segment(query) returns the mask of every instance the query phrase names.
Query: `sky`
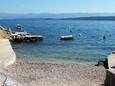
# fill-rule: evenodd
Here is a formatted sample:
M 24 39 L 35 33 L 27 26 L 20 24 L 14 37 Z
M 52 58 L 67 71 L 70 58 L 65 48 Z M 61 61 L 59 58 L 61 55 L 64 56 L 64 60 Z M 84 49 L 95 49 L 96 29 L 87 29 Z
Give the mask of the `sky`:
M 0 13 L 24 13 L 22 14 L 27 13 L 115 13 L 115 0 L 0 0 Z

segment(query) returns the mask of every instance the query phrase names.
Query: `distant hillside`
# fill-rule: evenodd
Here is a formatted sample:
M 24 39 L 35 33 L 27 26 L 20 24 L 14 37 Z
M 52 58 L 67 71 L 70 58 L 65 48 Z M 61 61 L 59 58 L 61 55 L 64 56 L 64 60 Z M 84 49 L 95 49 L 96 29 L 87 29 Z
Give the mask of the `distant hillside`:
M 96 16 L 94 17 L 84 17 L 72 18 L 63 18 L 60 20 L 115 20 L 115 16 Z
M 98 20 L 111 21 L 115 21 L 115 16 L 97 16 L 95 17 L 81 17 L 67 18 L 27 18 L 13 19 L 14 20 L 31 20 L 35 21 L 40 20 Z
M 79 19 L 77 18 L 82 19 L 80 18 L 84 19 L 84 17 L 88 17 L 86 19 L 89 17 L 94 17 L 94 19 L 96 15 L 97 17 L 100 16 L 109 16 L 107 17 L 111 16 L 114 17 L 115 15 L 115 13 L 36 13 L 22 14 L 18 14 L 4 13 L 0 13 L 0 19 L 37 19 L 35 18 L 41 19 L 45 19 L 43 18 L 48 19 L 60 19 L 64 18 L 69 19 L 77 19 L 75 18 Z

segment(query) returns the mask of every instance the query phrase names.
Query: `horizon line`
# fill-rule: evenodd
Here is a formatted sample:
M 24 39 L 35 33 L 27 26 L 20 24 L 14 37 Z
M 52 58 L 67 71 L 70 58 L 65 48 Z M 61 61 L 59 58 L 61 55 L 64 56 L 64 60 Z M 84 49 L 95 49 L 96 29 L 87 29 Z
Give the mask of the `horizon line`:
M 12 13 L 4 12 L 0 12 L 0 14 L 115 14 L 115 12 L 74 12 L 68 13 L 70 12 L 61 13 L 63 12 L 58 13 L 54 12 L 46 12 L 36 13 L 38 12 L 34 13 L 36 12 L 30 13 L 32 12 L 28 13 Z

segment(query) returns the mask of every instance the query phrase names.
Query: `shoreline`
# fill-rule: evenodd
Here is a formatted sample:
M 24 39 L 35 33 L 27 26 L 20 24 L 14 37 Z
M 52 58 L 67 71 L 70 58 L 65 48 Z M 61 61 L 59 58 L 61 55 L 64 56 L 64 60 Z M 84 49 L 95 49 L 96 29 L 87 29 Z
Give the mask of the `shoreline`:
M 67 59 L 63 60 L 65 59 L 61 59 L 47 58 L 15 58 L 18 60 L 25 60 L 25 61 L 29 60 L 38 62 L 43 63 L 52 63 L 56 64 L 54 63 L 59 64 L 63 63 L 66 64 L 85 64 L 83 65 L 87 64 L 85 65 L 89 64 L 94 65 L 98 63 L 99 62 L 87 62 L 74 60 L 65 60 Z
M 56 62 L 42 61 L 27 59 L 17 59 L 15 63 L 12 65 L 7 67 L 4 71 L 5 74 L 10 76 L 13 77 L 18 80 L 26 86 L 58 86 L 99 86 L 104 83 L 106 72 L 104 67 L 102 66 L 96 67 L 98 66 L 94 66 L 94 64 L 80 64 L 66 63 L 60 62 L 62 63 Z

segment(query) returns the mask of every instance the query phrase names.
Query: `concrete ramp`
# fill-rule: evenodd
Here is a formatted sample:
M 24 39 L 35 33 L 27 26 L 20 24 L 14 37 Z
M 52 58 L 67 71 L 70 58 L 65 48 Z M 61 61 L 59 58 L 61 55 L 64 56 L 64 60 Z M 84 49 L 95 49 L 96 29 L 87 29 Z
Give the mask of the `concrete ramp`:
M 16 56 L 9 41 L 8 39 L 0 39 L 0 69 L 7 67 L 9 65 L 14 63 L 16 59 Z

